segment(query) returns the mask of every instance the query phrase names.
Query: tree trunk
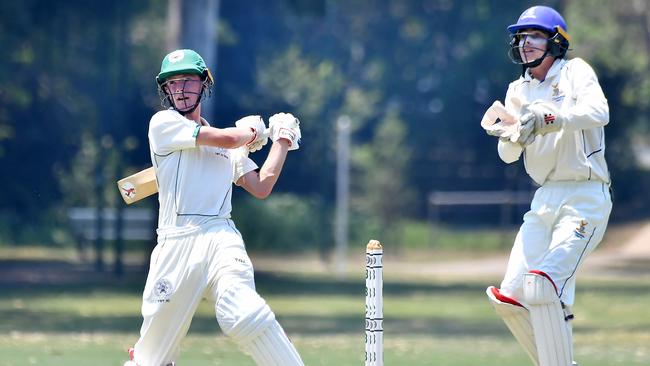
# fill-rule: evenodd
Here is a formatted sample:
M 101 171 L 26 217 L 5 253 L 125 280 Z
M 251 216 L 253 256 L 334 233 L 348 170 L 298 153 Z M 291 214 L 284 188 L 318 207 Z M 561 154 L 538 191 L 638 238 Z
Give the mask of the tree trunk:
M 219 9 L 219 0 L 169 0 L 167 24 L 168 31 L 166 41 L 167 53 L 177 49 L 193 49 L 202 56 L 211 72 L 215 74 L 216 68 L 218 41 L 217 36 Z M 215 98 L 205 100 L 202 104 L 202 116 L 209 121 L 213 121 Z

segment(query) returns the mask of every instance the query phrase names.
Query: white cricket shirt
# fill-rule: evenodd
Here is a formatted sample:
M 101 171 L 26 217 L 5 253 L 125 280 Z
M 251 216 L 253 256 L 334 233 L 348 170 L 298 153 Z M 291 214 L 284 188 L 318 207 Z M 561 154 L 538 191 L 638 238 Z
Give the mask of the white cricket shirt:
M 604 127 L 609 121 L 609 110 L 607 101 L 592 68 L 580 58 L 569 60 L 559 59 L 554 62 L 543 82 L 533 78 L 528 72 L 517 80 L 510 83 L 506 96 L 505 107 L 518 113 L 512 98 L 517 98 L 524 103 L 530 103 L 539 100 L 554 103 L 566 121 L 561 131 L 536 137 L 533 143 L 524 149 L 518 144 L 499 140 L 498 149 L 499 155 L 504 162 L 509 163 L 518 160 L 523 151 L 526 171 L 537 184 L 542 185 L 548 181 L 580 181 L 595 180 L 610 184 L 610 178 L 604 155 L 605 151 L 605 142 Z
M 184 117 L 175 110 L 170 109 L 158 112 L 151 118 L 148 133 L 151 157 L 156 173 L 160 206 L 158 228 L 159 232 L 182 230 L 209 224 L 211 220 L 230 218 L 231 206 L 232 183 L 248 172 L 257 169 L 257 165 L 249 158 L 240 154 L 235 150 L 209 146 L 197 146 L 196 141 L 201 125 Z

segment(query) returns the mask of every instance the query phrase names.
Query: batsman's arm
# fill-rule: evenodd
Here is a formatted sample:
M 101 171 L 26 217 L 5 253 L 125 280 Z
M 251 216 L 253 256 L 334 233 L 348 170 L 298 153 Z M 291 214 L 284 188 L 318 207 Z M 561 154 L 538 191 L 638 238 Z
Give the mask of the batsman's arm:
M 149 168 L 122 179 L 117 182 L 119 192 L 121 196 L 127 204 L 131 204 L 158 192 L 156 177 L 154 167 Z
M 257 133 L 253 128 L 239 127 L 217 128 L 206 126 L 201 126 L 198 133 L 196 140 L 197 145 L 205 145 L 233 149 L 245 145 L 254 141 L 257 137 Z
M 290 144 L 288 140 L 284 139 L 280 139 L 274 142 L 270 149 L 269 154 L 259 172 L 255 171 L 251 171 L 243 175 L 236 183 L 256 198 L 263 199 L 268 197 L 271 193 L 278 179 L 284 164 Z

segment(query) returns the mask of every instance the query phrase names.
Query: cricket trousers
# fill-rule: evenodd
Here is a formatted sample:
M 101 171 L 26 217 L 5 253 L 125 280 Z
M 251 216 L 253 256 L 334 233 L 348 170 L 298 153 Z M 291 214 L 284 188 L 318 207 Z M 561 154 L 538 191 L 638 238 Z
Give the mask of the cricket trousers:
M 538 270 L 547 274 L 554 282 L 561 300 L 565 304 L 569 306 L 574 304 L 576 272 L 585 259 L 597 246 L 601 241 L 605 232 L 612 207 L 608 184 L 598 181 L 578 181 L 576 182 L 547 182 L 537 190 L 532 201 L 530 210 L 525 215 L 511 251 L 506 272 L 500 288 L 502 294 L 518 300 L 523 299 L 523 275 L 531 270 Z

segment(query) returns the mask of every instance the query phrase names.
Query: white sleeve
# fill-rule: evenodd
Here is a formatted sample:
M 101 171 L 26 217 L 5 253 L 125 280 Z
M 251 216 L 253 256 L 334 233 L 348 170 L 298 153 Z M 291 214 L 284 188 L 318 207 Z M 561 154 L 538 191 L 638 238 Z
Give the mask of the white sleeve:
M 258 168 L 257 164 L 252 160 L 248 156 L 248 152 L 243 148 L 239 148 L 230 150 L 230 155 L 233 172 L 233 183 L 236 183 L 245 174 Z
M 566 118 L 566 122 L 563 127 L 565 130 L 572 131 L 581 130 L 605 126 L 609 121 L 609 111 L 608 104 L 594 71 L 591 66 L 581 59 L 575 58 L 570 61 L 570 69 L 567 70 L 569 80 L 572 86 L 572 97 L 576 99 L 575 105 L 562 114 Z
M 196 140 L 201 126 L 195 122 L 184 117 L 175 111 L 167 110 L 158 112 L 151 118 L 148 135 L 151 148 L 154 153 L 158 155 L 165 155 L 178 150 L 188 149 L 196 147 Z

